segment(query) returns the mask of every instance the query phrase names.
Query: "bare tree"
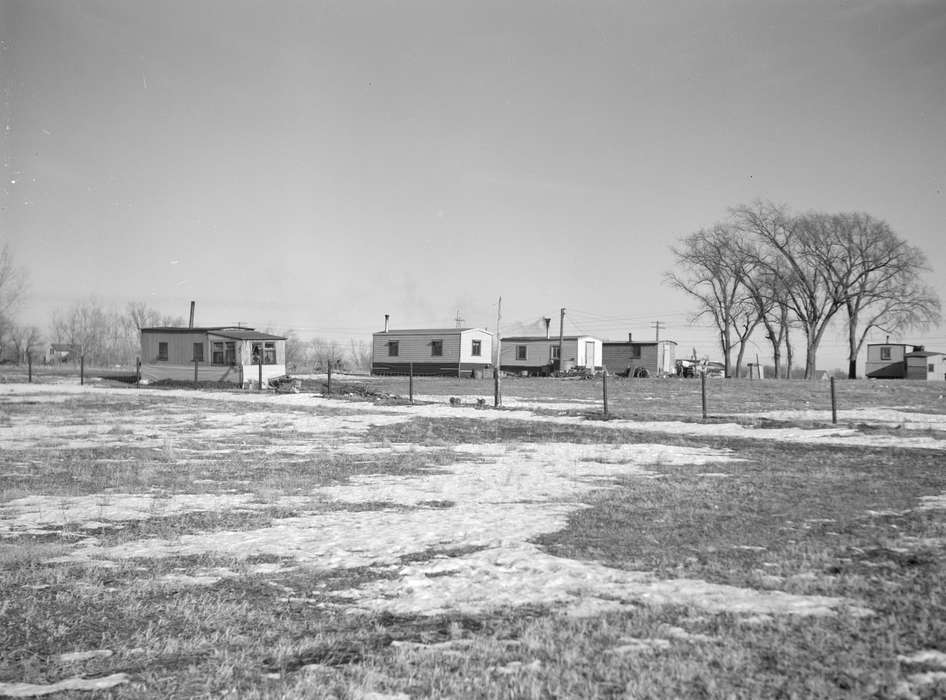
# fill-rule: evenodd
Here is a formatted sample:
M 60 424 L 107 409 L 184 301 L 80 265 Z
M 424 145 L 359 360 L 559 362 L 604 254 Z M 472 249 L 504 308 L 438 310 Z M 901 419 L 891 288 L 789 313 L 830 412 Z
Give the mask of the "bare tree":
M 925 256 L 919 249 L 908 244 L 894 233 L 887 223 L 863 213 L 847 213 L 830 216 L 830 226 L 825 232 L 836 248 L 846 254 L 826 256 L 822 264 L 827 274 L 843 295 L 843 305 L 846 311 L 849 351 L 848 377 L 854 379 L 857 375 L 856 359 L 870 331 L 876 328 L 890 333 L 934 324 L 940 321 L 940 302 L 935 292 L 921 281 L 920 274 L 929 269 Z
M 42 334 L 39 328 L 33 325 L 15 325 L 12 330 L 9 337 L 16 353 L 16 362 L 19 364 L 27 359 L 27 354 L 32 352 L 42 341 Z
M 359 340 L 351 339 L 349 350 L 352 368 L 362 372 L 369 373 L 371 369 L 372 357 L 372 352 L 371 345 L 363 340 Z
M 830 233 L 832 225 L 831 216 L 819 213 L 810 213 L 800 216 L 789 216 L 784 207 L 756 201 L 753 205 L 735 208 L 731 211 L 741 230 L 751 233 L 781 261 L 781 298 L 805 334 L 806 348 L 805 379 L 815 377 L 817 351 L 826 330 L 835 315 L 844 304 L 845 292 L 843 283 L 828 273 L 828 265 L 844 257 L 846 253 Z
M 751 294 L 743 282 L 747 274 L 746 265 L 751 263 L 738 241 L 739 232 L 730 225 L 718 224 L 685 237 L 679 247 L 670 247 L 676 258 L 680 273 L 668 273 L 665 278 L 668 283 L 695 298 L 701 306 L 694 318 L 709 316 L 716 327 L 723 356 L 725 377 L 731 376 L 731 356 L 733 349 L 738 348 L 736 371 L 738 377 L 746 343 L 759 322 L 759 314 Z

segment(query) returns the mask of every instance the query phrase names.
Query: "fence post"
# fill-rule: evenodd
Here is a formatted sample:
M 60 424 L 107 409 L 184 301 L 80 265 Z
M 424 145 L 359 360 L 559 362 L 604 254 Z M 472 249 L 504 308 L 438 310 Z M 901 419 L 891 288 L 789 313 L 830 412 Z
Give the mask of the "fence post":
M 136 388 L 140 390 L 141 370 L 141 362 L 140 357 L 136 357 Z
M 706 386 L 706 375 L 705 370 L 701 375 L 701 389 L 702 411 L 702 417 L 704 421 L 707 417 L 707 409 Z
M 80 385 L 84 385 L 84 354 L 80 356 Z
M 328 362 L 327 369 L 327 394 L 331 396 L 332 390 L 332 370 L 331 361 Z
M 194 387 L 197 388 L 199 379 L 198 374 L 198 360 L 195 356 L 194 361 Z
M 263 390 L 262 384 L 263 370 L 263 358 L 262 347 L 258 359 L 258 392 Z
M 832 414 L 832 423 L 836 424 L 837 422 L 836 391 L 835 390 L 835 378 L 831 376 L 830 381 L 831 404 Z
M 412 406 L 414 404 L 413 393 L 414 385 L 413 362 L 409 362 L 409 402 Z
M 608 404 L 607 381 L 607 377 L 608 375 L 606 367 L 603 371 L 602 379 L 603 379 L 602 389 L 603 397 L 603 413 L 606 418 L 608 415 Z
M 32 361 L 31 354 L 28 350 L 27 354 L 28 366 L 28 383 L 32 383 Z

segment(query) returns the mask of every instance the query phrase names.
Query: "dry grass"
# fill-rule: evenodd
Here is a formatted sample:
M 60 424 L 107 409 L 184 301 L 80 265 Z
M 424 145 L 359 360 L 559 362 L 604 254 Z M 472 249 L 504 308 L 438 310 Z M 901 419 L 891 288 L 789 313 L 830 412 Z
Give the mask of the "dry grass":
M 276 437 L 270 428 L 249 429 L 236 451 L 229 436 L 203 440 L 201 430 L 232 405 L 166 399 L 158 392 L 127 400 L 82 396 L 57 404 L 21 404 L 35 421 L 71 426 L 108 426 L 111 435 L 130 439 L 129 416 L 154 418 L 155 444 L 96 448 L 22 449 L 5 454 L 0 505 L 27 495 L 74 497 L 102 494 L 251 494 L 250 507 L 149 516 L 86 532 L 70 521 L 41 536 L 21 534 L 0 541 L 0 682 L 52 682 L 68 677 L 128 673 L 131 681 L 106 692 L 111 697 L 359 698 L 371 692 L 416 698 L 679 697 L 942 697 L 946 686 L 933 662 L 907 662 L 900 658 L 922 649 L 946 650 L 946 595 L 943 588 L 946 527 L 942 510 L 916 510 L 919 498 L 946 492 L 942 451 L 810 447 L 723 438 L 643 434 L 590 422 L 562 425 L 427 417 L 369 429 L 363 439 L 386 445 L 409 443 L 428 449 L 372 455 L 278 449 L 280 445 L 321 444 L 303 431 Z M 672 579 L 693 578 L 747 588 L 846 597 L 873 610 L 872 616 L 840 615 L 816 618 L 707 612 L 687 605 L 636 605 L 623 611 L 576 619 L 544 605 L 499 608 L 472 615 L 406 616 L 354 613 L 339 592 L 398 575 L 399 567 L 432 557 L 462 557 L 470 550 L 430 550 L 401 557 L 395 565 L 316 570 L 278 556 L 237 557 L 208 555 L 129 559 L 112 566 L 47 563 L 72 549 L 78 536 L 95 535 L 104 546 L 148 538 L 172 540 L 197 533 L 250 531 L 296 514 L 288 500 L 317 486 L 338 485 L 359 476 L 434 473 L 457 457 L 448 448 L 464 443 L 673 443 L 730 450 L 741 460 L 709 467 L 650 465 L 658 478 L 624 480 L 592 494 L 563 530 L 537 540 L 547 552 Z M 614 410 L 625 417 L 689 417 L 699 415 L 698 382 L 629 379 L 613 391 Z M 812 383 L 714 382 L 719 405 L 784 408 L 823 400 L 828 387 Z M 869 382 L 840 383 L 841 395 L 862 404 L 914 405 L 929 413 L 944 412 L 936 387 L 917 387 L 908 395 Z M 590 398 L 600 389 L 600 382 L 507 381 L 506 392 L 539 397 Z M 241 417 L 290 422 L 298 409 L 242 404 Z M 320 508 L 403 509 L 394 502 L 337 503 L 325 500 Z M 459 382 L 425 380 L 424 393 L 459 396 Z M 80 661 L 62 660 L 61 653 L 92 650 L 112 651 Z M 489 393 L 492 383 L 464 380 L 474 393 Z M 447 498 L 420 503 L 417 508 L 450 509 Z M 178 430 L 174 417 L 203 416 Z M 194 583 L 201 576 L 218 576 L 211 584 Z M 324 415 L 345 413 L 343 402 Z

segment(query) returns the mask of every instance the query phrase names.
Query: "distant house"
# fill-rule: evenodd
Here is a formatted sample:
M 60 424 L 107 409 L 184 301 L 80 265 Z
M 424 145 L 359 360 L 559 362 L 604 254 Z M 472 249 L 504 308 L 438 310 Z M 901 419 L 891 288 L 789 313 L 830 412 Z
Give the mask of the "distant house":
M 534 376 L 547 375 L 559 369 L 559 338 L 546 336 L 514 336 L 502 338 L 500 366 L 503 371 L 523 373 Z M 576 368 L 585 368 L 591 370 L 602 367 L 602 340 L 590 336 L 581 335 L 577 336 L 566 336 L 561 339 L 561 346 L 564 359 L 560 368 L 565 371 Z
M 946 376 L 946 358 L 942 352 L 926 351 L 923 346 L 899 343 L 868 344 L 865 366 L 865 373 L 868 378 L 898 378 L 928 380 L 943 380 Z
M 53 364 L 77 361 L 81 353 L 81 346 L 77 344 L 57 343 L 51 343 L 48 348 L 44 356 L 44 362 L 47 364 Z
M 405 375 L 412 371 L 416 375 L 469 377 L 480 376 L 492 366 L 493 336 L 490 332 L 480 328 L 448 328 L 444 329 L 417 329 L 385 330 L 373 334 L 371 374 L 396 375 Z
M 285 375 L 285 337 L 259 332 L 251 328 L 221 326 L 217 327 L 158 327 L 141 329 L 141 377 L 151 381 L 168 380 L 194 381 L 196 367 L 198 381 L 227 382 L 242 385 L 247 382 L 259 382 L 261 361 L 263 386 L 270 378 Z
M 603 363 L 609 372 L 625 376 L 662 376 L 676 373 L 676 359 L 675 355 L 677 343 L 671 340 L 651 341 L 633 341 L 629 333 L 628 341 L 603 341 Z

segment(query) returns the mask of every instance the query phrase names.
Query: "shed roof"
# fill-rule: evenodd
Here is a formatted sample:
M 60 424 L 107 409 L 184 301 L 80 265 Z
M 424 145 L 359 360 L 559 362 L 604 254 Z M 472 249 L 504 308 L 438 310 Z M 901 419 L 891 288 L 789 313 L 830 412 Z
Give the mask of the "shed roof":
M 651 341 L 628 341 L 624 340 L 618 341 L 605 340 L 602 344 L 612 346 L 640 346 L 657 345 L 667 343 L 677 345 L 676 341 L 669 340 Z
M 453 335 L 468 331 L 475 330 L 482 331 L 488 333 L 485 329 L 472 327 L 455 328 L 410 329 L 391 329 L 387 331 L 379 331 L 374 333 L 375 336 L 382 335 Z
M 540 341 L 558 342 L 560 338 L 557 336 L 552 336 L 548 337 L 544 336 L 512 336 L 500 338 L 504 342 L 508 341 L 513 342 L 526 342 L 531 341 L 535 342 Z M 595 340 L 594 336 L 583 335 L 578 336 L 563 336 L 560 340 L 567 341 L 574 341 L 585 338 Z
M 943 355 L 943 352 L 931 351 L 915 351 L 906 354 L 905 356 L 906 358 L 917 357 L 927 357 L 939 355 Z

